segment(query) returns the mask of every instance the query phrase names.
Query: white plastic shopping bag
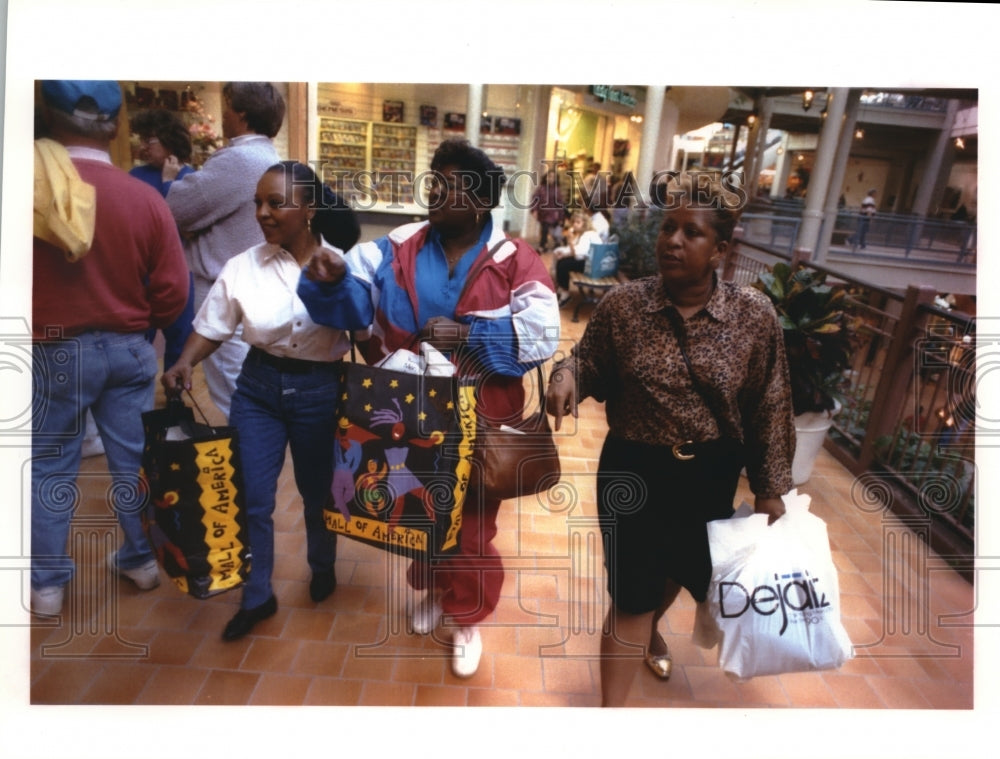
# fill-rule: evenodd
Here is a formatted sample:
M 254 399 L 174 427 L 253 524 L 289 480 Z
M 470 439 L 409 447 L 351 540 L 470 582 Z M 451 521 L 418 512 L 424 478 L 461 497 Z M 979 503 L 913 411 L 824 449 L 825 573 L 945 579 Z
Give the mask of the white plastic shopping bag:
M 809 496 L 794 491 L 783 497 L 787 513 L 769 527 L 766 514 L 710 522 L 707 529 L 714 571 L 705 603 L 699 604 L 692 641 L 707 649 L 719 645 L 719 665 L 728 675 L 741 680 L 756 676 L 837 668 L 853 656 L 851 643 L 841 621 L 837 572 L 832 560 L 825 522 L 809 512 Z
M 398 349 L 374 364 L 376 367 L 409 374 L 418 374 L 430 376 L 442 376 L 449 377 L 455 375 L 455 366 L 447 357 L 428 343 L 420 343 L 420 355 L 406 349 Z

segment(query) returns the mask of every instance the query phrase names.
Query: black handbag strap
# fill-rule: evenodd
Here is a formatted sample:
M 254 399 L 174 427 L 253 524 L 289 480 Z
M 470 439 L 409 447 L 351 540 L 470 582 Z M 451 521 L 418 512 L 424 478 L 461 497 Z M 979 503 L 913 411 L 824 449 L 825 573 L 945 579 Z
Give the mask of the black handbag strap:
M 206 426 L 212 427 L 206 415 L 197 402 L 190 390 L 186 390 L 188 396 L 192 404 L 195 409 L 199 414 L 204 422 Z
M 680 353 L 688 372 L 694 389 L 699 394 L 718 424 L 721 433 L 739 439 L 739 435 L 733 435 L 731 430 L 727 433 L 724 415 L 718 414 L 718 409 L 710 389 L 701 382 L 694 370 L 687 352 L 687 332 L 679 313 L 674 310 L 668 309 L 666 314 L 675 335 Z
M 184 390 L 193 407 L 201 417 L 203 423 L 197 422 L 183 400 L 182 394 L 167 396 L 166 408 L 169 414 L 168 426 L 179 426 L 184 433 L 190 437 L 194 437 L 200 432 L 196 427 L 207 429 L 212 435 L 217 434 L 217 427 L 211 424 L 206 415 L 197 402 L 193 394 L 188 388 Z
M 477 257 L 467 275 L 462 289 L 456 302 L 460 301 L 470 286 L 479 274 L 485 267 L 488 261 L 503 245 L 509 241 L 509 238 L 504 237 L 491 248 L 484 248 Z
M 544 375 L 541 364 L 536 366 L 536 370 L 538 387 L 538 413 L 545 415 L 544 407 L 546 390 Z

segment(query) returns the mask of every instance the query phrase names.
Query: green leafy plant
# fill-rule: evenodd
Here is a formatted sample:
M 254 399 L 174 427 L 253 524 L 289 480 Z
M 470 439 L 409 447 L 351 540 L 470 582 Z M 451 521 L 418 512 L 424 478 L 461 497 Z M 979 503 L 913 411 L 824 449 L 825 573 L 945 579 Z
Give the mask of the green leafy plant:
M 611 227 L 611 233 L 618 235 L 619 254 L 620 258 L 619 269 L 633 279 L 655 275 L 659 272 L 655 250 L 655 244 L 662 221 L 663 209 L 651 208 L 645 209 L 632 209 L 623 225 Z
M 844 372 L 850 367 L 852 351 L 857 347 L 859 330 L 863 327 L 864 321 L 848 313 L 850 299 L 845 285 L 827 285 L 826 274 L 804 268 L 794 270 L 786 263 L 780 262 L 759 274 L 754 286 L 768 296 L 774 305 L 783 329 L 785 349 L 789 367 L 794 414 L 832 410 L 838 402 L 843 403 L 843 392 L 846 382 Z

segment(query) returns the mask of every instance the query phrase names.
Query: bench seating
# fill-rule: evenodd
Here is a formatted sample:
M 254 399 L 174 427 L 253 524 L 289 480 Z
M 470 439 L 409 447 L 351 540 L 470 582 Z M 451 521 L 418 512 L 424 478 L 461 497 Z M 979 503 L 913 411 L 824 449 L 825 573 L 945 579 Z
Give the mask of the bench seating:
M 611 288 L 629 279 L 622 273 L 618 272 L 613 276 L 597 278 L 592 278 L 582 274 L 575 274 L 571 276 L 571 284 L 577 288 L 579 294 L 572 318 L 574 323 L 579 321 L 579 313 L 582 306 L 586 304 L 596 304 Z

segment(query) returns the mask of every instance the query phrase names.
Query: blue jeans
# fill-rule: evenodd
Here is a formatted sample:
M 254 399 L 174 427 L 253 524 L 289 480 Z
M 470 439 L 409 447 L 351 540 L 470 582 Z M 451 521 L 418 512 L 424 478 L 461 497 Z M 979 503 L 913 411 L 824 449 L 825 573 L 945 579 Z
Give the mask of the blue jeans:
M 145 437 L 140 413 L 152 409 L 158 363 L 155 351 L 142 333 L 128 334 L 93 331 L 68 339 L 33 344 L 32 496 L 32 560 L 31 579 L 33 587 L 64 586 L 73 578 L 74 564 L 66 549 L 71 522 L 78 499 L 76 485 L 85 430 L 85 413 L 90 408 L 102 439 L 112 482 L 108 497 L 125 537 L 117 556 L 120 569 L 134 569 L 155 558 L 142 527 L 142 512 L 147 500 L 138 480 Z
M 861 216 L 859 219 L 858 226 L 855 234 L 850 239 L 851 244 L 856 244 L 863 248 L 866 247 L 866 238 L 871 222 L 871 218 L 868 216 Z
M 307 561 L 314 574 L 332 572 L 336 556 L 336 534 L 326 530 L 323 513 L 331 492 L 340 363 L 316 364 L 313 371 L 302 373 L 285 372 L 258 362 L 255 351 L 251 351 L 238 378 L 230 412 L 230 423 L 238 429 L 251 557 L 249 574 L 243 591 L 242 608 L 252 609 L 266 602 L 273 594 L 271 579 L 274 563 L 274 538 L 273 519 L 278 479 L 284 464 L 286 447 L 290 447 L 296 485 L 303 500 L 307 542 Z

